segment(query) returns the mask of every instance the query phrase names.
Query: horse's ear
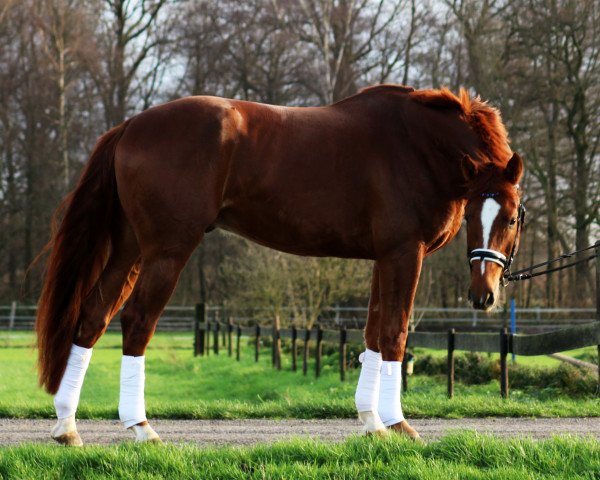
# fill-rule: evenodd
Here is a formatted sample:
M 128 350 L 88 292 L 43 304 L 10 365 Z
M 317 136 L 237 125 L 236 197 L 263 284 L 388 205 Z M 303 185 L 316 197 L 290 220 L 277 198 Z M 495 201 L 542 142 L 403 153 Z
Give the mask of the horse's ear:
M 522 159 L 519 154 L 515 152 L 509 161 L 504 171 L 504 175 L 507 180 L 511 183 L 515 185 L 519 183 L 522 177 L 523 173 L 523 163 Z
M 476 162 L 467 154 L 463 158 L 461 164 L 461 168 L 464 177 L 467 182 L 471 181 L 478 173 L 478 166 Z

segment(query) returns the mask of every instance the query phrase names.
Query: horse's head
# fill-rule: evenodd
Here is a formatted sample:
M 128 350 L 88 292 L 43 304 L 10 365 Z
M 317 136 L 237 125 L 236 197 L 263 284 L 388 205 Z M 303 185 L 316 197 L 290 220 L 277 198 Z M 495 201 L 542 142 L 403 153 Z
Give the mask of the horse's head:
M 463 161 L 463 171 L 471 186 L 465 212 L 465 218 L 467 222 L 467 250 L 471 271 L 471 285 L 469 291 L 469 298 L 475 309 L 490 310 L 498 299 L 499 287 L 504 277 L 509 271 L 513 258 L 517 250 L 525 212 L 521 200 L 518 184 L 523 174 L 523 161 L 515 152 L 504 169 L 494 164 L 480 168 L 470 157 L 466 156 Z

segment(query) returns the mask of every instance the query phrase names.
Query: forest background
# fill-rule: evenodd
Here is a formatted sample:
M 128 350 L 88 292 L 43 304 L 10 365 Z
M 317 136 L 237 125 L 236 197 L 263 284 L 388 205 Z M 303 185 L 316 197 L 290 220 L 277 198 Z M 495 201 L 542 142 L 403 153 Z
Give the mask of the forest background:
M 0 0 L 0 302 L 36 303 L 44 271 L 40 264 L 25 272 L 49 237 L 51 216 L 63 196 L 73 188 L 95 142 L 103 132 L 145 108 L 182 96 L 207 94 L 284 105 L 325 105 L 355 93 L 360 87 L 380 83 L 399 83 L 421 88 L 447 86 L 456 92 L 462 86 L 500 109 L 511 136 L 513 149 L 523 154 L 527 171 L 522 185 L 528 216 L 516 268 L 588 246 L 600 237 L 600 67 L 600 3 L 596 0 L 166 0 Z M 274 313 L 290 307 L 294 316 L 310 323 L 326 305 L 365 306 L 368 300 L 372 262 L 321 258 L 302 258 L 271 251 L 223 231 L 210 232 L 187 264 L 171 303 L 189 305 L 200 301 L 237 308 L 266 307 Z M 416 306 L 465 307 L 469 278 L 463 231 L 450 245 L 425 261 Z M 592 306 L 594 286 L 591 264 L 581 264 L 577 268 L 510 287 L 506 292 L 524 306 Z

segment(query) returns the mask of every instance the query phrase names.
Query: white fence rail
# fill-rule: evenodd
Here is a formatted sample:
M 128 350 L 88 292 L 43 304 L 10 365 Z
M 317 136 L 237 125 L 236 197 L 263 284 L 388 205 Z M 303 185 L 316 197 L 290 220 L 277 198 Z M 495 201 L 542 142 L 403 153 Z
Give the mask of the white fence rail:
M 509 313 L 502 310 L 487 314 L 468 308 L 415 308 L 411 323 L 416 331 L 447 331 L 450 327 L 461 331 L 496 331 L 509 323 Z M 595 320 L 595 308 L 524 308 L 517 310 L 517 331 L 521 333 L 534 333 L 548 331 L 586 323 Z M 0 330 L 33 330 L 37 306 L 13 304 L 0 306 Z M 329 326 L 338 326 L 343 325 L 349 328 L 362 328 L 366 321 L 367 309 L 360 307 L 331 307 L 323 310 L 320 316 L 320 323 Z M 194 306 L 167 306 L 157 326 L 157 331 L 193 331 L 195 310 Z M 227 310 L 220 307 L 208 307 L 208 320 L 224 320 L 231 318 L 238 323 L 259 321 L 263 323 L 271 323 L 273 312 L 268 309 L 233 309 Z M 282 309 L 282 324 L 287 324 L 286 319 L 292 316 L 292 309 Z M 120 330 L 119 315 L 110 324 L 109 330 Z

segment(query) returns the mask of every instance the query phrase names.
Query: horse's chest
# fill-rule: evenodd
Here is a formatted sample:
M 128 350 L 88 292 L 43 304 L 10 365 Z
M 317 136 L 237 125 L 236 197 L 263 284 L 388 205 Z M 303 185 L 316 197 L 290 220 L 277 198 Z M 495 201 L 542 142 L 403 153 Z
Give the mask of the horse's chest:
M 446 208 L 433 215 L 428 237 L 425 241 L 428 253 L 431 253 L 441 248 L 451 241 L 457 234 L 461 227 L 464 214 L 464 204 L 461 202 L 451 204 Z

